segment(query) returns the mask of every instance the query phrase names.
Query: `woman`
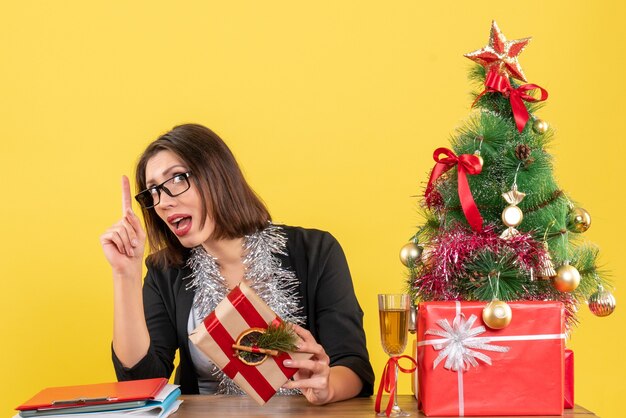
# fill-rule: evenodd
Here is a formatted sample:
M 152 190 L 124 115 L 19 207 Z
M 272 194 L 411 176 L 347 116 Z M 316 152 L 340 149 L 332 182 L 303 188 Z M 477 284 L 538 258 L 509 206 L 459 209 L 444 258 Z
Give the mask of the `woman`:
M 139 160 L 136 171 L 137 199 L 142 208 L 147 234 L 132 209 L 129 182 L 125 176 L 122 180 L 123 218 L 100 237 L 105 255 L 113 270 L 114 306 L 113 362 L 118 378 L 123 380 L 171 376 L 176 349 L 180 355 L 180 374 L 178 378 L 183 393 L 237 393 L 238 388 L 211 363 L 188 339 L 189 334 L 230 290 L 242 281 L 246 281 L 283 320 L 302 324 L 294 327 L 301 340 L 298 350 L 315 354 L 309 361 L 291 361 L 287 366 L 299 369 L 293 380 L 286 383 L 280 392 L 293 393 L 296 388 L 313 404 L 324 404 L 357 396 L 371 396 L 374 377 L 366 349 L 361 310 L 355 296 L 345 257 L 337 241 L 327 232 L 272 224 L 269 212 L 246 182 L 231 151 L 215 133 L 203 126 L 188 124 L 176 127 L 149 145 Z M 151 252 L 146 261 L 147 273 L 142 287 L 142 260 L 147 236 Z

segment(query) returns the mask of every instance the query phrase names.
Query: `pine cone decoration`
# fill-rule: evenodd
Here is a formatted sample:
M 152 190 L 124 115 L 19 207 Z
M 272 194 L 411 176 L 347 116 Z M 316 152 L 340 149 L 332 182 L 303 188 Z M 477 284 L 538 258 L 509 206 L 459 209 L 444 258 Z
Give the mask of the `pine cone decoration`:
M 530 157 L 531 153 L 531 149 L 528 145 L 524 144 L 520 144 L 516 146 L 515 151 L 515 155 L 518 160 L 522 161 L 526 161 Z
M 523 162 L 525 167 L 527 167 L 530 165 L 534 162 L 534 158 L 531 157 L 531 153 L 532 151 L 530 147 L 528 145 L 524 144 L 520 144 L 516 146 L 515 150 L 515 154 L 516 158 Z

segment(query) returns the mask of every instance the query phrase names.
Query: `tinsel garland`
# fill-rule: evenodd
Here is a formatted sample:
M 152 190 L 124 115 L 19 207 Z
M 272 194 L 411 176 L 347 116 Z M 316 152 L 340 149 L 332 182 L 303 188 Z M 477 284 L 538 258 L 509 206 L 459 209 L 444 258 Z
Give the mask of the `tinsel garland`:
M 418 293 L 424 295 L 428 295 L 428 300 L 458 300 L 460 295 L 453 282 L 455 278 L 466 276 L 464 266 L 478 250 L 489 250 L 495 253 L 501 253 L 505 248 L 517 254 L 517 261 L 522 269 L 529 271 L 542 248 L 529 234 L 521 234 L 509 240 L 502 240 L 493 226 L 487 226 L 482 233 L 473 232 L 458 224 L 445 231 L 441 231 L 429 244 L 428 260 L 424 260 L 424 265 L 420 276 L 415 279 L 414 284 Z
M 283 321 L 300 324 L 305 322 L 298 302 L 297 289 L 299 281 L 294 272 L 283 268 L 277 255 L 287 255 L 286 247 L 287 239 L 280 227 L 270 223 L 265 229 L 244 237 L 243 252 L 243 263 L 245 268 L 244 279 L 247 283 Z M 201 245 L 192 249 L 187 264 L 193 273 L 186 278 L 191 279 L 186 288 L 195 292 L 193 306 L 197 314 L 198 319 L 202 320 L 215 309 L 218 303 L 224 299 L 229 291 L 225 278 L 220 273 L 219 262 L 217 258 L 207 253 Z M 219 382 L 217 394 L 245 394 L 230 378 L 216 368 L 214 374 Z M 300 393 L 296 390 L 287 390 L 280 388 L 278 394 L 289 394 Z
M 500 239 L 498 228 L 492 225 L 486 226 L 482 232 L 475 232 L 459 223 L 446 229 L 442 229 L 426 246 L 422 261 L 414 270 L 411 279 L 411 294 L 422 300 L 464 300 L 464 293 L 461 289 L 461 280 L 472 280 L 466 268 L 475 258 L 478 253 L 487 251 L 497 255 L 513 255 L 516 267 L 531 280 L 539 280 L 534 277 L 534 272 L 538 271 L 539 262 L 546 252 L 542 243 L 536 240 L 528 233 L 522 233 L 507 240 Z M 556 291 L 550 286 L 538 286 L 533 288 L 525 287 L 526 293 L 519 299 L 532 300 L 559 300 L 564 303 L 566 310 L 566 322 L 570 327 L 575 320 L 576 300 L 571 294 Z

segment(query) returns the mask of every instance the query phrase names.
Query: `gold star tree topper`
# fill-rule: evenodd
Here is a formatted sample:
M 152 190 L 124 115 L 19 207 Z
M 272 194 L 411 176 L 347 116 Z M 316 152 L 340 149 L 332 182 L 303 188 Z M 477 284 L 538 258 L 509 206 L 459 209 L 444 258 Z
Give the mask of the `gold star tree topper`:
M 494 20 L 492 22 L 489 44 L 482 48 L 464 55 L 466 57 L 482 65 L 488 72 L 494 69 L 503 75 L 507 75 L 520 80 L 527 81 L 518 60 L 518 56 L 524 49 L 531 39 L 530 37 L 511 41 L 507 41 Z

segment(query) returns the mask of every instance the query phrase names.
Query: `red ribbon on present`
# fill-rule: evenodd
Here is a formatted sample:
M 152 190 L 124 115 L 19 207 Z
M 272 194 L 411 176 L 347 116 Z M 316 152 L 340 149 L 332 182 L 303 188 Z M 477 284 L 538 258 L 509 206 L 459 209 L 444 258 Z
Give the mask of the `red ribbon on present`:
M 526 84 L 522 85 L 517 88 L 513 88 L 508 77 L 501 74 L 495 69 L 491 69 L 487 75 L 485 81 L 486 89 L 477 97 L 472 105 L 472 108 L 476 103 L 485 93 L 492 92 L 498 92 L 509 98 L 513 114 L 518 131 L 522 132 L 529 118 L 529 113 L 523 101 L 532 102 L 545 101 L 548 97 L 548 92 L 541 87 L 535 84 Z M 525 92 L 540 89 L 541 97 L 537 98 Z
M 473 154 L 463 154 L 457 157 L 451 149 L 443 148 L 438 148 L 434 151 L 433 158 L 437 163 L 433 169 L 424 195 L 427 196 L 433 191 L 435 181 L 445 172 L 456 166 L 457 172 L 458 193 L 462 208 L 467 220 L 473 230 L 480 232 L 482 229 L 483 220 L 472 195 L 467 178 L 467 174 L 474 175 L 479 174 L 482 169 L 479 157 Z M 444 154 L 446 157 L 440 159 L 440 154 Z
M 266 402 L 275 394 L 275 390 L 263 375 L 255 366 L 251 366 L 244 363 L 236 356 L 232 346 L 235 341 L 213 312 L 203 321 L 207 331 L 226 355 L 232 360 L 221 370 L 232 380 L 238 372 L 251 384 L 262 399 Z M 256 310 L 251 302 L 248 300 L 239 287 L 235 287 L 227 296 L 232 305 L 241 315 L 246 322 L 250 327 L 267 328 L 268 324 Z M 282 362 L 292 358 L 286 353 L 282 352 L 278 356 L 274 357 L 276 364 L 287 378 L 291 378 L 297 371 L 297 369 L 285 367 Z M 277 325 L 283 321 L 277 316 L 271 323 Z
M 400 372 L 401 371 L 405 373 L 411 373 L 415 371 L 417 367 L 416 361 L 412 357 L 405 355 L 400 356 L 391 357 L 385 365 L 376 397 L 375 410 L 378 414 L 381 410 L 381 401 L 383 392 L 389 393 L 389 400 L 385 412 L 388 417 L 389 417 L 392 411 L 395 395 L 397 390 L 396 371 L 396 366 Z M 411 368 L 404 368 L 399 364 L 399 360 L 405 358 L 410 360 L 413 365 Z

